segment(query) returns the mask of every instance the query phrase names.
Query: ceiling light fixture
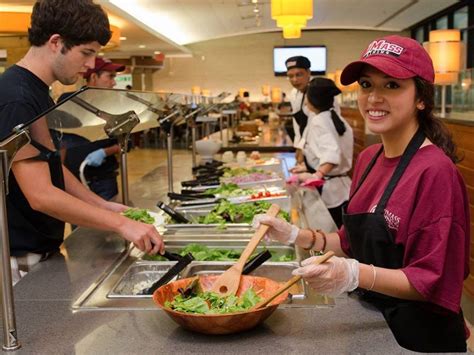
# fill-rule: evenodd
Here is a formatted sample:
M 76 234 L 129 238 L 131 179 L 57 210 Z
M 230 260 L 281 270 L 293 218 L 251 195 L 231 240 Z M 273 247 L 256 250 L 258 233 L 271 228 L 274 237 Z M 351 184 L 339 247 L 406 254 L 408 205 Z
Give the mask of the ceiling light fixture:
M 307 21 L 313 17 L 313 4 L 312 0 L 271 0 L 271 11 L 272 19 L 277 20 L 277 26 L 283 28 L 283 37 L 288 39 L 291 38 L 297 38 L 301 37 L 301 29 L 305 27 L 307 23 Z
M 109 0 L 110 3 L 126 13 L 130 16 L 150 29 L 163 36 L 175 43 L 181 45 L 192 42 L 196 36 L 191 31 L 187 30 L 187 26 L 186 23 L 180 23 L 178 19 L 171 13 L 164 11 L 159 13 L 151 11 L 143 5 L 144 1 L 130 0 Z

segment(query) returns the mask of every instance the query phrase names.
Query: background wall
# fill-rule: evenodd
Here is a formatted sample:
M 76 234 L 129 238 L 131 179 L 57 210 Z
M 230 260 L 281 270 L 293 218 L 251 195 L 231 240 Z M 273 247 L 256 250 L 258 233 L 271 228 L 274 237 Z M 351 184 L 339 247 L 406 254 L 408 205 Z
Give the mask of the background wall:
M 304 31 L 301 39 L 283 40 L 281 32 L 272 32 L 238 36 L 196 43 L 188 46 L 194 52 L 194 58 L 166 58 L 163 69 L 153 74 L 153 90 L 160 90 L 191 94 L 191 87 L 195 85 L 211 90 L 212 95 L 216 95 L 223 91 L 227 91 L 235 95 L 240 88 L 246 88 L 250 93 L 251 101 L 263 101 L 264 97 L 261 93 L 261 85 L 267 85 L 279 87 L 288 94 L 292 87 L 285 77 L 275 77 L 273 73 L 273 47 L 287 45 L 327 45 L 327 54 L 328 72 L 333 72 L 342 68 L 351 61 L 356 59 L 371 40 L 393 33 L 377 31 L 333 30 Z M 399 34 L 410 36 L 408 32 Z

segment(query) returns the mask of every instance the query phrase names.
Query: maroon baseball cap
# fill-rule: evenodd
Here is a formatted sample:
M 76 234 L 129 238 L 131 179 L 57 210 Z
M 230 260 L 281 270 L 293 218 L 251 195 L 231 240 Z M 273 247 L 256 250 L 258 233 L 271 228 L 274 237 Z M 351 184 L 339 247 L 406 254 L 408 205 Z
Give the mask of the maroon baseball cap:
M 96 57 L 95 60 L 95 67 L 92 69 L 88 69 L 86 73 L 83 74 L 84 79 L 88 79 L 91 75 L 93 73 L 97 73 L 101 71 L 118 72 L 124 71 L 125 69 L 125 65 L 117 64 L 114 63 L 109 59 L 101 57 Z
M 391 77 L 399 79 L 406 79 L 418 76 L 431 83 L 434 83 L 434 70 L 432 61 L 429 55 L 419 42 L 413 39 L 396 35 L 392 35 L 373 41 L 362 54 L 360 60 L 351 63 L 346 66 L 342 72 L 340 80 L 343 85 L 348 85 L 358 80 L 363 67 L 367 64 L 372 66 Z

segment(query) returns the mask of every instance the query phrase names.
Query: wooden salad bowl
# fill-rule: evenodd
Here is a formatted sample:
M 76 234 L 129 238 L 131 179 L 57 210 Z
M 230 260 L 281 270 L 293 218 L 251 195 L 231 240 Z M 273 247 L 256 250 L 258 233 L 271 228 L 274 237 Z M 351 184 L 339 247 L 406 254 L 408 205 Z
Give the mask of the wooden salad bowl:
M 179 288 L 184 288 L 192 282 L 195 278 L 185 278 L 164 285 L 156 290 L 153 295 L 153 301 L 169 315 L 173 320 L 184 328 L 195 332 L 207 334 L 228 334 L 241 332 L 252 328 L 261 323 L 273 313 L 279 305 L 287 299 L 288 295 L 287 291 L 283 293 L 276 298 L 266 307 L 259 309 L 236 313 L 220 314 L 210 314 L 210 315 L 179 312 L 171 309 L 164 306 L 166 301 L 172 301 L 177 294 Z M 244 293 L 248 288 L 252 287 L 263 300 L 280 287 L 279 283 L 268 278 L 246 275 L 242 275 L 240 284 L 236 294 L 238 296 Z M 200 283 L 203 290 L 211 290 L 214 282 L 220 275 L 205 275 L 200 277 Z

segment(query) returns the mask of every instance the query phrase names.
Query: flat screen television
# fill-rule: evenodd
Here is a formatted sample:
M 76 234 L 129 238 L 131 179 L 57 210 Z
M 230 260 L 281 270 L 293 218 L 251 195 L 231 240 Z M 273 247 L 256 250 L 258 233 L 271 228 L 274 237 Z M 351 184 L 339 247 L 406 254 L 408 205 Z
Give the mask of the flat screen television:
M 319 46 L 282 46 L 274 47 L 273 53 L 274 67 L 274 72 L 276 76 L 285 76 L 287 71 L 286 69 L 285 62 L 288 58 L 299 55 L 307 57 L 311 61 L 311 66 L 310 70 L 312 75 L 325 75 L 327 67 L 327 51 L 326 46 L 321 45 Z

